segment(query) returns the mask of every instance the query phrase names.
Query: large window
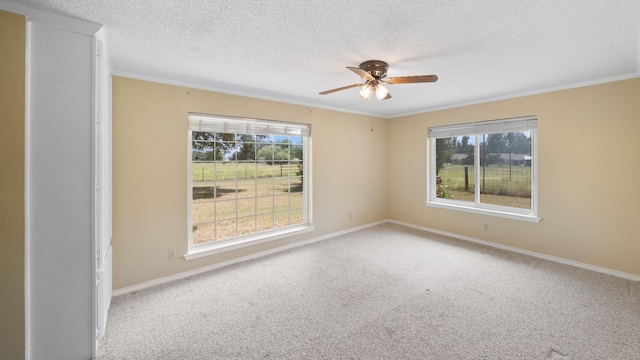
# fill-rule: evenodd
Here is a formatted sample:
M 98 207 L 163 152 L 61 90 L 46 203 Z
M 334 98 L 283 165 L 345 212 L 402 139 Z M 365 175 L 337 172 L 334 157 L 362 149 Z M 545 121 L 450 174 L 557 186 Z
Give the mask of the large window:
M 189 167 L 188 171 L 190 216 L 189 221 L 190 254 L 213 249 L 222 249 L 269 239 L 309 229 L 310 221 L 308 194 L 309 188 L 307 162 L 310 125 L 193 114 L 189 114 Z
M 439 206 L 448 208 L 532 221 L 539 221 L 537 214 L 537 117 L 518 118 L 429 128 L 429 173 L 427 205 Z

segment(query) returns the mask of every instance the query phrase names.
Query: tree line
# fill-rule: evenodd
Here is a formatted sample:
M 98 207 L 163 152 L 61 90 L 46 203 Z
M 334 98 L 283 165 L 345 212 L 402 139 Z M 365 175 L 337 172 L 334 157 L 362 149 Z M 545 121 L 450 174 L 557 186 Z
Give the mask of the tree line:
M 511 132 L 509 133 L 483 134 L 479 135 L 480 143 L 480 166 L 488 166 L 492 164 L 499 164 L 503 162 L 500 154 L 525 154 L 530 155 L 531 151 L 531 138 L 522 132 Z M 470 136 L 461 136 L 463 137 L 440 138 L 436 140 L 436 173 L 438 174 L 445 164 L 451 162 L 451 157 L 455 154 L 468 155 L 460 161 L 466 165 L 472 165 L 475 161 L 475 145 L 470 143 Z
M 268 135 L 253 135 L 207 132 L 198 132 L 194 131 L 192 134 L 192 155 L 194 160 L 205 161 L 219 161 L 230 160 L 235 161 L 250 160 L 256 160 L 263 161 L 271 165 L 280 161 L 291 160 L 296 159 L 302 161 L 303 157 L 303 149 L 301 145 L 291 143 L 290 139 L 284 139 L 272 143 Z

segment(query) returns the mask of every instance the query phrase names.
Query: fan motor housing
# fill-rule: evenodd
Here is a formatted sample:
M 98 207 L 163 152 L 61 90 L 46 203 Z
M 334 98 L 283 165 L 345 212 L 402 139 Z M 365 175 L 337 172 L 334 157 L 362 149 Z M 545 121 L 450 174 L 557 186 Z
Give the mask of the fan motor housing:
M 379 79 L 386 77 L 388 68 L 388 64 L 386 62 L 377 60 L 369 60 L 361 63 L 359 67 L 364 70 L 371 74 L 374 78 Z

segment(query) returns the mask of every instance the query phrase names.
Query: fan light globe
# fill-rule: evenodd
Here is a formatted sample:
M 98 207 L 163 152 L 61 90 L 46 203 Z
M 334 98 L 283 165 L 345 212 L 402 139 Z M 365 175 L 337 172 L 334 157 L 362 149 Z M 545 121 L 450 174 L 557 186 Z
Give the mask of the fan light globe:
M 388 91 L 385 87 L 380 84 L 377 84 L 376 88 L 375 86 L 375 93 L 378 100 L 383 100 L 387 96 L 389 92 Z
M 361 98 L 364 100 L 368 101 L 370 100 L 373 89 L 370 83 L 368 82 L 367 81 L 361 88 L 359 93 Z

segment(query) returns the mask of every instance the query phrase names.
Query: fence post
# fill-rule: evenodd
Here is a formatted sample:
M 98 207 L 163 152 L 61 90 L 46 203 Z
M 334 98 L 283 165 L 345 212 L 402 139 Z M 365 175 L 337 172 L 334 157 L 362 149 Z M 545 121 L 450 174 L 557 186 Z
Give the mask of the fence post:
M 464 168 L 465 186 L 465 191 L 468 191 L 469 184 L 468 171 L 468 167 L 466 164 Z

